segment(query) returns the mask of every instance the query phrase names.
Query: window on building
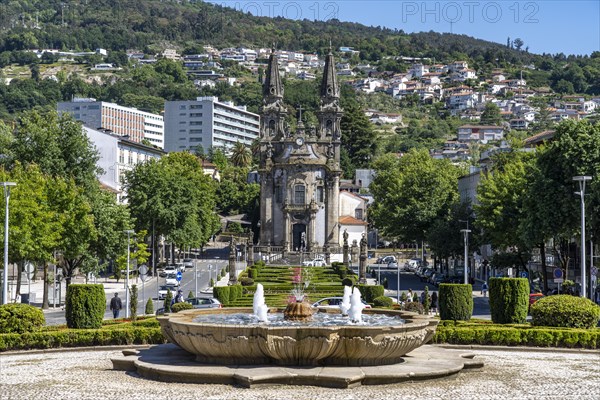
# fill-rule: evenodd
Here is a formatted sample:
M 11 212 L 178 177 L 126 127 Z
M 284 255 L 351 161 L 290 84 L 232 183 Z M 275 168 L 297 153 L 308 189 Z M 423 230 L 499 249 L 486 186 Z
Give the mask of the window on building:
M 202 109 L 202 105 L 200 104 L 193 104 L 188 108 L 193 109 Z
M 283 192 L 282 187 L 281 185 L 277 185 L 276 187 L 275 185 L 275 199 L 276 203 L 282 203 L 283 199 Z
M 193 117 L 201 117 L 204 115 L 201 113 L 190 113 L 190 115 L 188 116 Z
M 323 186 L 318 186 L 316 192 L 316 201 L 319 203 L 323 203 L 324 201 L 324 190 Z
M 124 152 L 122 149 L 119 153 L 119 163 L 123 164 L 125 159 Z
M 355 217 L 356 219 L 363 220 L 363 210 L 361 209 L 355 209 Z
M 303 185 L 295 185 L 294 190 L 294 204 L 303 205 L 301 204 L 306 204 L 305 191 L 305 186 Z
M 180 105 L 179 108 L 181 110 L 185 110 L 186 109 L 186 105 Z

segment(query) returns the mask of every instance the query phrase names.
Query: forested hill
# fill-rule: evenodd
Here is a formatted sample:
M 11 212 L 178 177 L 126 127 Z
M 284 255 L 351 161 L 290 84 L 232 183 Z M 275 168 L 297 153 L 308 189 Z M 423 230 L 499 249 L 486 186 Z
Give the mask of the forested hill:
M 428 33 L 406 34 L 401 31 L 333 20 L 321 21 L 300 21 L 278 18 L 256 17 L 233 9 L 198 1 L 114 0 L 23 0 L 19 1 L 1 0 L 0 5 L 0 52 L 38 48 L 55 48 L 69 50 L 92 50 L 98 48 L 113 50 L 140 49 L 158 49 L 168 46 L 184 49 L 204 44 L 210 44 L 217 47 L 240 46 L 267 47 L 275 42 L 278 48 L 293 50 L 317 51 L 328 46 L 330 39 L 334 47 L 349 46 L 361 50 L 361 59 L 378 60 L 385 56 L 429 57 L 440 61 L 449 59 L 482 57 L 487 62 L 498 59 L 514 63 L 531 63 L 533 55 L 499 44 L 476 39 L 462 35 Z

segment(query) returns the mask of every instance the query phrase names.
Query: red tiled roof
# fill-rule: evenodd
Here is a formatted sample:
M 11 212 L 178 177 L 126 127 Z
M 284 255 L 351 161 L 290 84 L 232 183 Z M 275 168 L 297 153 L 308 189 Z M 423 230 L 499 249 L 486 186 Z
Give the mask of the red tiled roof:
M 342 225 L 367 225 L 367 222 L 362 220 L 357 219 L 351 216 L 342 216 L 340 217 L 339 218 L 339 223 Z

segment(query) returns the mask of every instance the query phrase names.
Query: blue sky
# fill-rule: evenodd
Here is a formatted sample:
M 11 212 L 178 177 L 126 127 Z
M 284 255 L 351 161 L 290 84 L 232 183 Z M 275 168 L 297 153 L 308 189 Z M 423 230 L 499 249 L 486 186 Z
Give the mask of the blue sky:
M 408 33 L 421 31 L 452 32 L 505 44 L 508 37 L 512 39 L 521 38 L 530 52 L 541 53 L 590 54 L 594 51 L 600 51 L 600 0 L 589 0 L 563 1 L 553 0 L 531 1 L 498 0 L 494 1 L 452 1 L 354 0 L 332 1 L 299 0 L 291 1 L 263 0 L 248 1 L 242 0 L 209 1 L 262 16 L 280 16 L 290 18 L 327 20 L 335 17 L 342 21 L 357 22 L 368 25 L 401 29 Z

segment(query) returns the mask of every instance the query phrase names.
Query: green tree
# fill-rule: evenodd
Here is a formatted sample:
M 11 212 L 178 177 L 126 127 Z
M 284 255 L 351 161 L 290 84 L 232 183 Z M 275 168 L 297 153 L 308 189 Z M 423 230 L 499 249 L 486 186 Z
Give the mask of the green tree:
M 377 148 L 376 135 L 370 122 L 356 101 L 348 101 L 344 106 L 344 114 L 341 121 L 342 143 L 342 151 L 348 158 L 349 164 L 344 166 L 344 175 L 348 178 L 353 177 L 357 168 L 368 168 L 371 164 L 371 159 Z
M 244 145 L 244 144 L 240 142 L 236 142 L 233 147 L 231 151 L 230 160 L 233 166 L 238 167 L 246 168 L 251 166 L 252 160 L 252 155 L 249 148 Z
M 453 166 L 449 161 L 432 159 L 427 150 L 412 150 L 407 154 L 400 158 L 390 155 L 383 156 L 374 163 L 376 176 L 370 187 L 375 201 L 370 215 L 374 224 L 384 232 L 384 236 L 410 241 L 414 240 L 421 241 L 426 239 L 426 234 L 435 220 L 448 215 L 452 206 L 458 200 L 457 178 L 465 171 L 460 168 Z
M 477 202 L 475 206 L 476 224 L 483 232 L 484 242 L 490 243 L 495 250 L 513 253 L 522 269 L 526 269 L 527 262 L 529 261 L 532 244 L 526 240 L 521 223 L 525 220 L 527 211 L 524 206 L 530 183 L 533 177 L 535 162 L 535 154 L 517 149 L 508 153 L 501 153 L 495 157 L 493 165 L 489 173 L 482 176 L 477 193 Z
M 496 104 L 489 102 L 485 104 L 485 108 L 481 116 L 480 122 L 484 125 L 500 125 L 502 119 L 500 109 Z

